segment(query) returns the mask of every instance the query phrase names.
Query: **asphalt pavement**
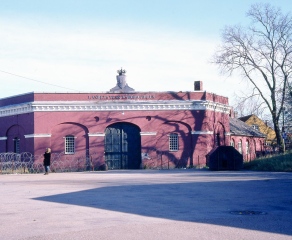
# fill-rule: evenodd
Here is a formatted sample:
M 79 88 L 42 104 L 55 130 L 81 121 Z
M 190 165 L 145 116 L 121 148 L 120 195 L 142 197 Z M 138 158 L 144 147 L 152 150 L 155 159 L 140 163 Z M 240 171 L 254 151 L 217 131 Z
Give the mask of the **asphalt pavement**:
M 100 172 L 54 173 L 48 175 L 38 174 L 20 174 L 0 175 L 0 239 L 7 240 L 49 239 L 53 240 L 76 239 L 137 240 L 141 239 L 150 240 L 194 239 L 207 240 L 231 240 L 242 239 L 247 240 L 292 239 L 292 173 L 280 173 L 241 171 L 222 171 L 214 172 L 206 170 L 182 169 L 178 170 L 119 170 Z

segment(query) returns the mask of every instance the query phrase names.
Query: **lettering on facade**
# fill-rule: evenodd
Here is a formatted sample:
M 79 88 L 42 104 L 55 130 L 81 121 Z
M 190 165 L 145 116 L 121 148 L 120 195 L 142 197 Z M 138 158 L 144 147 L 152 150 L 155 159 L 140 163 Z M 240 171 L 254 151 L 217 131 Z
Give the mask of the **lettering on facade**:
M 92 96 L 88 96 L 88 99 L 91 100 L 144 100 L 153 99 L 155 98 L 154 95 L 117 95 L 113 96 L 103 95 L 94 95 Z

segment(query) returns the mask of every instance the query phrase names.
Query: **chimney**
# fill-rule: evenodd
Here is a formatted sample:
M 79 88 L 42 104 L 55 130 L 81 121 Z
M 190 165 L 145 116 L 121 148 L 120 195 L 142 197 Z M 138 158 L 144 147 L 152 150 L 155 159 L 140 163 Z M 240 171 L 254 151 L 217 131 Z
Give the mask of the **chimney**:
M 235 109 L 231 106 L 230 112 L 229 115 L 230 118 L 236 118 L 237 120 L 238 116 L 238 112 L 233 110 Z
M 203 82 L 201 81 L 195 81 L 194 84 L 194 91 L 203 91 Z

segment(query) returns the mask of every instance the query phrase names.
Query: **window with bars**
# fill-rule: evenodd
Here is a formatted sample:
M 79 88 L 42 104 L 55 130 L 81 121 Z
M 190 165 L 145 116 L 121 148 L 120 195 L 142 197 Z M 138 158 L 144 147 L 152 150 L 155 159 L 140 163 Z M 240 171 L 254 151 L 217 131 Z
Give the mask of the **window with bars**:
M 16 153 L 20 153 L 20 139 L 16 137 L 16 138 L 13 139 L 14 143 L 14 152 Z
M 75 137 L 71 135 L 67 135 L 65 138 L 65 154 L 74 154 L 75 152 Z
M 169 151 L 178 151 L 179 149 L 178 138 L 178 134 L 174 133 L 171 133 L 169 136 Z

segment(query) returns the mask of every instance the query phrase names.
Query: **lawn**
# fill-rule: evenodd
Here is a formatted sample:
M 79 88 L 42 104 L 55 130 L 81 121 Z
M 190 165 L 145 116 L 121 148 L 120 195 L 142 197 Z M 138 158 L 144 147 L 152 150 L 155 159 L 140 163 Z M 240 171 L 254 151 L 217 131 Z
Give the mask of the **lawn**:
M 243 170 L 244 169 L 249 170 L 262 171 L 266 171 L 285 172 L 292 172 L 292 151 L 279 155 L 270 157 L 262 158 L 257 159 L 250 162 L 244 162 Z

